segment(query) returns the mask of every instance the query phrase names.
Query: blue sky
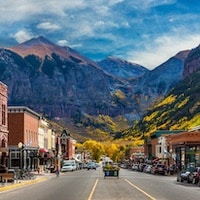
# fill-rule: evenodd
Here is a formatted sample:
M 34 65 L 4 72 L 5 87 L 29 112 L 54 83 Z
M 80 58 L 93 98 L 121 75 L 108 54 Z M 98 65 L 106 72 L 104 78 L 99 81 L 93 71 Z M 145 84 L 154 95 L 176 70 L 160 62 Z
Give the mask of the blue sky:
M 159 65 L 180 51 L 194 48 L 200 44 L 200 0 L 15 0 L 0 0 L 0 46 L 5 47 L 12 46 L 38 36 L 43 36 L 51 41 L 60 45 L 68 46 L 91 59 L 97 61 L 102 60 L 108 56 L 113 56 L 142 65 L 150 69 L 152 69 Z

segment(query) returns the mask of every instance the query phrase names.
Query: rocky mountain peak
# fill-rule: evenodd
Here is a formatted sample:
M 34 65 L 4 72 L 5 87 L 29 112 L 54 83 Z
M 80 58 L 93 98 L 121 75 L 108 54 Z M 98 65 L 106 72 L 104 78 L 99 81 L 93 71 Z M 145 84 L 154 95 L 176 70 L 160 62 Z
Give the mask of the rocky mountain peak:
M 9 50 L 13 51 L 18 54 L 23 58 L 30 55 L 34 55 L 37 56 L 43 60 L 44 60 L 47 55 L 50 58 L 52 58 L 52 54 L 55 54 L 60 57 L 64 59 L 69 60 L 71 61 L 72 59 L 77 61 L 80 63 L 85 64 L 89 64 L 96 65 L 94 62 L 84 57 L 74 50 L 69 47 L 63 47 L 53 43 L 44 37 L 42 36 L 40 36 L 36 38 L 32 38 L 32 39 L 20 44 L 9 48 Z
M 47 54 L 50 58 L 51 56 L 51 55 L 55 50 L 58 51 L 63 52 L 63 50 L 58 46 L 54 44 L 45 38 L 41 36 L 40 37 L 34 38 L 18 45 L 14 46 L 10 48 L 9 49 L 19 54 L 20 56 L 25 57 L 32 54 L 37 56 L 41 58 L 44 58 Z
M 187 57 L 190 52 L 190 50 L 183 50 L 185 51 L 181 51 L 174 56 L 176 58 L 184 61 Z

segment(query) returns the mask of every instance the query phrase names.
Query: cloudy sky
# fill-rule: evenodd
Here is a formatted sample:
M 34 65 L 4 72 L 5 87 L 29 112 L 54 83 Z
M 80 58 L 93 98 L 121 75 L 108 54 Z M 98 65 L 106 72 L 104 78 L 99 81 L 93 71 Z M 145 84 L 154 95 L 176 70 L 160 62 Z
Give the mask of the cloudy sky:
M 15 0 L 0 0 L 0 46 L 5 47 L 12 46 L 38 36 L 43 36 L 55 43 L 73 48 L 83 55 L 93 60 L 97 61 L 102 60 L 108 56 L 114 56 L 122 59 L 140 64 L 150 69 L 152 69 L 164 62 L 169 58 L 182 50 L 190 49 L 194 48 L 200 44 L 200 0 Z

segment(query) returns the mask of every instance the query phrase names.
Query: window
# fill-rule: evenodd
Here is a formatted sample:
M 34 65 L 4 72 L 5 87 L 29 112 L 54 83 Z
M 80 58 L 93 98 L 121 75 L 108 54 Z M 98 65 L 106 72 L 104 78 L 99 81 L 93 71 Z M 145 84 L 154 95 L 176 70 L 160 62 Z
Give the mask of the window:
M 2 104 L 2 125 L 6 125 L 6 105 L 4 104 Z

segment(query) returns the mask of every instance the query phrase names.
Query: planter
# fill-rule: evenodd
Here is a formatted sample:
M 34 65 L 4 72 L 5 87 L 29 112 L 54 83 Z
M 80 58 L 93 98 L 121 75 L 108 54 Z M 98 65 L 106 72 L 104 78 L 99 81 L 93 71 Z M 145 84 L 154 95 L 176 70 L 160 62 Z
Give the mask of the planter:
M 109 177 L 115 177 L 119 178 L 119 170 L 104 170 L 104 178 Z

